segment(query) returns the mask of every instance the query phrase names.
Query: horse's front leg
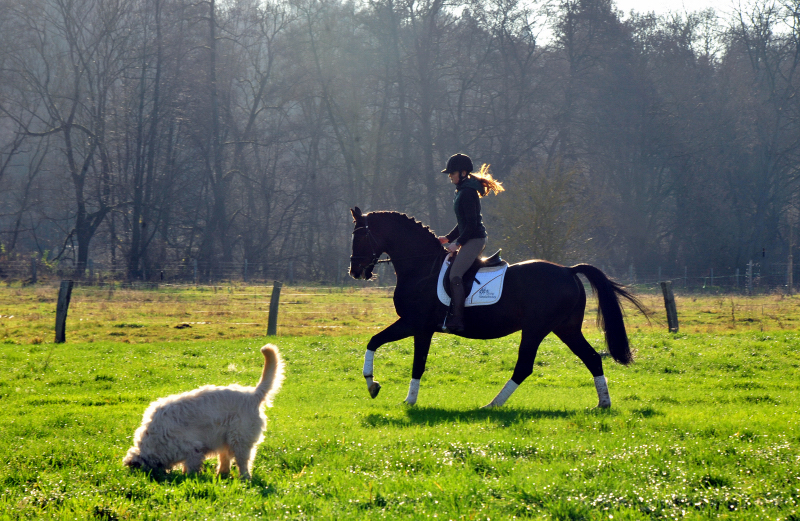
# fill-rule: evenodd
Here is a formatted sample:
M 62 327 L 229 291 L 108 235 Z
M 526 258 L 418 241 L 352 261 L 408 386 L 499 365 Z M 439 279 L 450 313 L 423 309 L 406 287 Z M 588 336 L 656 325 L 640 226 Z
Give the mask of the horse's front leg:
M 408 394 L 405 400 L 405 404 L 412 405 L 416 403 L 418 396 L 420 381 L 425 369 L 433 332 L 429 331 L 424 333 L 419 333 L 414 336 L 414 357 L 412 369 L 412 378 L 410 382 Z
M 385 344 L 406 338 L 412 335 L 413 331 L 409 323 L 401 318 L 394 323 L 382 331 L 372 337 L 369 342 L 365 354 L 363 372 L 369 392 L 373 399 L 377 396 L 381 388 L 378 382 L 373 380 L 373 364 L 375 352 L 379 347 Z

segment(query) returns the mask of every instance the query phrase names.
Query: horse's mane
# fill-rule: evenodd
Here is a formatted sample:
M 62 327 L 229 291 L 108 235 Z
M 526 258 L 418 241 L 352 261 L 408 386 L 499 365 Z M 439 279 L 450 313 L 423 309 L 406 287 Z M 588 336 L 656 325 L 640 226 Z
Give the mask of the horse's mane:
M 400 224 L 402 226 L 414 232 L 420 231 L 426 233 L 430 238 L 435 240 L 435 245 L 440 246 L 436 234 L 425 224 L 406 214 L 394 211 L 373 211 L 365 215 L 368 216 L 385 217 Z

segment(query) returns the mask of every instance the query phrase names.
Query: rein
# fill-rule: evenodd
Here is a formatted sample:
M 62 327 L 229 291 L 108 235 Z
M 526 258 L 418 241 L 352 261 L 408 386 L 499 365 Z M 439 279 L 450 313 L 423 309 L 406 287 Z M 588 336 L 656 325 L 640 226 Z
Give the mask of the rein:
M 367 255 L 350 255 L 351 262 L 355 259 L 371 258 L 370 262 L 365 269 L 373 269 L 377 264 L 384 263 L 393 262 L 392 258 L 380 259 L 382 252 L 377 252 L 377 242 L 366 220 L 367 216 L 364 219 L 365 224 L 353 230 L 352 235 L 355 236 L 356 232 L 365 231 L 372 252 L 371 256 Z M 430 254 L 403 257 L 398 260 L 402 260 L 433 257 L 434 259 L 428 276 L 435 271 L 437 258 L 444 253 L 443 251 Z

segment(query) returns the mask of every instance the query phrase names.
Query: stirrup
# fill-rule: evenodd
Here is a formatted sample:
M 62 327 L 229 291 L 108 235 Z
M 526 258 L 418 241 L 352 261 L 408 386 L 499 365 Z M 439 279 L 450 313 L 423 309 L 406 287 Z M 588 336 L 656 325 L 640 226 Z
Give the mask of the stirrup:
M 460 324 L 460 327 L 454 328 L 448 323 L 448 319 L 452 319 L 452 316 L 449 312 L 441 326 L 442 333 L 452 333 L 450 334 L 460 333 L 464 331 L 465 327 L 462 319 L 462 324 Z

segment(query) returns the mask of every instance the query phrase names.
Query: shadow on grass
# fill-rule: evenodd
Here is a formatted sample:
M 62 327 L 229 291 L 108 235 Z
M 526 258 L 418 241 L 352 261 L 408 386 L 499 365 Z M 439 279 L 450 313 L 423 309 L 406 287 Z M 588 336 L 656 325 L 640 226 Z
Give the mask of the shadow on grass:
M 611 416 L 617 414 L 610 410 L 593 409 L 589 410 L 581 409 L 564 409 L 560 410 L 548 409 L 486 409 L 466 410 L 448 409 L 433 407 L 407 407 L 405 418 L 398 418 L 377 414 L 370 414 L 363 417 L 362 424 L 366 427 L 380 427 L 384 426 L 399 427 L 404 427 L 420 425 L 434 425 L 456 423 L 484 423 L 489 422 L 506 426 L 522 422 L 546 419 L 567 419 L 587 415 Z
M 145 476 L 149 481 L 164 485 L 169 485 L 186 488 L 185 494 L 189 497 L 200 498 L 208 498 L 218 494 L 214 489 L 222 484 L 240 482 L 238 472 L 233 472 L 225 477 L 217 476 L 213 468 L 204 463 L 203 471 L 192 474 L 186 474 L 179 470 L 166 471 L 162 469 L 144 471 L 140 469 L 132 469 L 131 472 Z M 267 497 L 277 493 L 277 489 L 270 483 L 255 473 L 249 481 L 241 481 L 242 486 L 256 489 L 262 497 Z

